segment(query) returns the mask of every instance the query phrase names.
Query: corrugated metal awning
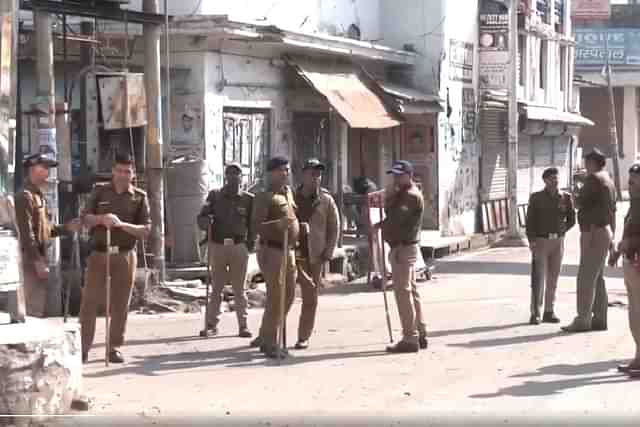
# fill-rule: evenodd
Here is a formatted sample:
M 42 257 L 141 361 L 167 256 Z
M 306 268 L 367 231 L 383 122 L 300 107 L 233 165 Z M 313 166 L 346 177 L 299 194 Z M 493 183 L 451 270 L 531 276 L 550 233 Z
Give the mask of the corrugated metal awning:
M 288 58 L 287 61 L 298 73 L 304 79 L 315 89 L 326 97 L 328 101 L 352 128 L 384 129 L 398 126 L 402 123 L 395 118 L 387 108 L 382 99 L 371 90 L 365 82 L 361 72 L 351 65 L 330 63 L 326 64 L 312 63 L 308 61 Z M 369 84 L 376 84 L 374 81 Z
M 563 123 L 580 126 L 594 126 L 593 122 L 579 114 L 561 111 L 552 108 L 528 105 L 525 105 L 525 112 L 528 120 L 534 120 L 550 122 Z
M 445 111 L 443 101 L 439 96 L 422 92 L 418 90 L 391 83 L 381 81 L 377 82 L 384 92 L 394 98 L 398 105 L 398 110 L 404 114 L 414 114 L 437 113 Z

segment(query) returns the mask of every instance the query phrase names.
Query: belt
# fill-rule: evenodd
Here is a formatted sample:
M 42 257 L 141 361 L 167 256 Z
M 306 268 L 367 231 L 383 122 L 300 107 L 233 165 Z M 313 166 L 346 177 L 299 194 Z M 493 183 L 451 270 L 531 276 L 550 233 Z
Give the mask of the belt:
M 583 232 L 587 232 L 597 228 L 605 228 L 609 226 L 611 224 L 588 224 L 584 225 L 581 225 L 580 227 L 580 231 Z
M 226 240 L 232 240 L 234 244 L 239 244 L 246 243 L 247 239 L 243 236 L 234 236 L 236 237 L 218 238 L 214 238 L 211 240 L 215 243 L 224 245 Z
M 400 241 L 388 243 L 391 248 L 394 248 L 400 246 L 409 246 L 417 244 L 419 242 L 416 240 L 412 241 Z
M 267 241 L 264 241 L 265 246 L 275 249 L 284 250 L 284 246 L 283 242 L 274 241 L 270 240 L 265 240 Z M 288 248 L 291 249 L 295 249 L 292 247 Z
M 536 236 L 537 238 L 552 239 L 557 239 L 562 238 L 564 237 L 564 233 L 550 233 L 548 234 L 540 234 Z
M 112 245 L 111 248 L 113 254 L 113 252 L 120 253 L 125 253 L 131 251 L 135 249 L 135 247 L 126 248 Z M 105 246 L 97 246 L 92 249 L 92 251 L 102 253 L 107 253 L 107 247 Z

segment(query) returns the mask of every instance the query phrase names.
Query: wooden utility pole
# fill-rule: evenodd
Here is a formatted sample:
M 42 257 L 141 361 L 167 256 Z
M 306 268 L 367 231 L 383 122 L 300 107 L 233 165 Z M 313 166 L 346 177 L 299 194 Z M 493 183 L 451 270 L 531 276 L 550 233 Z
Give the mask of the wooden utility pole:
M 509 65 L 508 104 L 508 187 L 507 192 L 509 200 L 509 238 L 518 238 L 521 236 L 518 218 L 517 177 L 518 175 L 518 105 L 517 98 L 518 76 L 517 64 L 518 54 L 518 22 L 517 15 L 519 2 L 515 0 L 511 0 L 509 8 L 509 34 L 508 41 L 510 61 Z
M 616 197 L 618 201 L 622 201 L 622 196 L 619 160 L 619 150 L 615 109 L 614 93 L 612 83 L 611 68 L 609 56 L 608 35 L 608 25 L 605 31 L 605 78 L 607 85 L 609 100 L 609 131 L 614 173 L 614 181 L 616 189 Z
M 33 14 L 35 23 L 37 76 L 36 87 L 36 102 L 33 106 L 33 110 L 37 112 L 36 119 L 37 123 L 34 129 L 36 144 L 31 147 L 32 153 L 40 151 L 55 151 L 56 158 L 59 150 L 56 135 L 54 65 L 51 15 L 44 11 L 36 9 Z M 58 316 L 62 314 L 61 274 L 60 265 L 60 245 L 58 239 L 54 240 L 48 250 L 48 260 L 50 269 L 47 314 L 51 316 Z M 53 224 L 59 222 L 58 174 L 54 167 L 51 171 L 48 186 L 45 193 Z
M 164 218 L 163 205 L 164 197 L 163 180 L 162 145 L 161 100 L 160 43 L 161 29 L 160 25 L 146 23 L 143 28 L 144 46 L 144 74 L 148 115 L 148 122 L 146 136 L 146 165 L 147 191 L 149 198 L 152 219 L 151 246 L 154 269 L 158 270 L 160 282 L 165 281 L 164 232 Z M 159 14 L 159 0 L 144 0 L 143 9 L 144 13 Z

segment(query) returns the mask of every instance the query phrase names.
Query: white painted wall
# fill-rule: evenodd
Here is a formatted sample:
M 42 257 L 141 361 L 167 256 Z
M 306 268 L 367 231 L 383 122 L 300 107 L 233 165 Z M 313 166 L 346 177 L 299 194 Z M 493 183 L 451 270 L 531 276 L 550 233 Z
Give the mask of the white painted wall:
M 477 1 L 462 0 L 380 0 L 380 19 L 381 43 L 397 49 L 402 49 L 406 45 L 412 45 L 420 55 L 415 67 L 414 86 L 425 91 L 434 93 L 439 91 L 439 64 L 442 57 L 445 53 L 445 40 L 444 31 L 446 23 L 445 7 L 457 8 L 463 10 L 470 4 Z M 449 18 L 453 22 L 457 22 L 457 12 Z M 477 15 L 473 20 L 477 20 Z
M 231 19 L 250 22 L 258 20 L 262 23 L 272 24 L 287 30 L 308 33 L 319 33 L 331 35 L 344 35 L 351 24 L 355 24 L 360 28 L 363 40 L 376 40 L 380 38 L 379 23 L 379 0 L 179 0 L 170 0 L 168 8 L 171 15 L 188 15 L 192 14 L 217 15 L 228 15 Z M 130 4 L 130 10 L 141 10 L 142 0 L 133 0 Z M 164 13 L 164 1 L 160 0 L 161 13 Z

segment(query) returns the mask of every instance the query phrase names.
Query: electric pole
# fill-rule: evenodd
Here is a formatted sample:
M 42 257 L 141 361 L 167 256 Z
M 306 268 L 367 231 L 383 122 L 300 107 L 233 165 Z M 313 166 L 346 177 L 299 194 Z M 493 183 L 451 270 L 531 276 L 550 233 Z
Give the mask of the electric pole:
M 36 91 L 36 102 L 33 106 L 33 110 L 36 111 L 36 124 L 33 129 L 37 143 L 31 148 L 32 154 L 37 152 L 52 153 L 57 157 L 61 147 L 58 147 L 56 135 L 56 116 L 54 73 L 54 63 L 51 14 L 36 8 L 33 12 L 36 42 L 36 58 L 37 68 Z M 58 316 L 62 314 L 61 276 L 60 261 L 60 244 L 58 239 L 54 239 L 48 249 L 49 277 L 49 288 L 47 306 L 47 314 L 51 316 Z M 53 224 L 58 224 L 59 218 L 58 171 L 52 167 L 45 195 Z
M 144 75 L 148 115 L 146 137 L 146 167 L 147 189 L 149 200 L 152 220 L 151 247 L 154 268 L 159 272 L 159 281 L 163 282 L 165 278 L 164 233 L 164 202 L 162 147 L 161 99 L 160 42 L 161 30 L 160 25 L 156 24 L 145 23 L 143 28 L 144 46 Z M 158 15 L 159 13 L 159 0 L 143 0 L 143 12 Z
M 508 188 L 507 192 L 509 200 L 509 237 L 515 239 L 521 238 L 518 216 L 518 188 L 517 184 L 518 168 L 518 104 L 517 99 L 518 77 L 517 63 L 518 55 L 518 0 L 511 0 L 509 8 L 509 34 L 508 41 L 510 59 L 509 63 L 508 104 Z
M 614 173 L 614 181 L 616 189 L 616 197 L 618 201 L 622 200 L 621 180 L 619 162 L 619 150 L 615 109 L 614 93 L 612 83 L 612 74 L 609 55 L 610 55 L 608 41 L 609 35 L 607 26 L 605 30 L 605 79 L 607 84 L 609 100 L 609 131 Z

